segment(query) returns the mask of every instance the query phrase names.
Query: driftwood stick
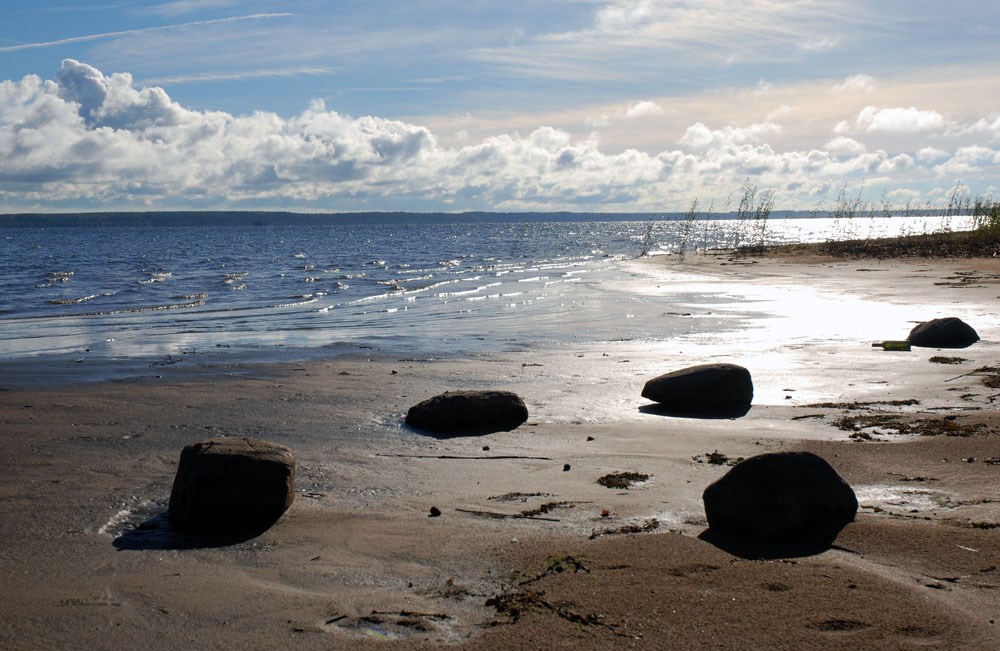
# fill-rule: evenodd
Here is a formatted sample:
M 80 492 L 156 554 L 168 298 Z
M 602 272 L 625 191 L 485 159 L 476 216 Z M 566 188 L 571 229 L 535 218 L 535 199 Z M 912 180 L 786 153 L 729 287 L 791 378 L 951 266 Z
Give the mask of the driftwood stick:
M 550 457 L 512 455 L 485 455 L 481 456 L 461 455 L 432 455 L 410 454 L 393 454 L 377 453 L 376 456 L 385 457 L 431 459 L 468 460 L 511 460 L 515 459 L 526 460 L 540 460 L 553 461 Z
M 443 613 L 423 612 L 406 610 L 394 611 L 384 611 L 372 610 L 371 615 L 387 616 L 410 617 L 447 620 L 452 618 L 448 615 Z
M 524 519 L 557 522 L 562 521 L 556 518 L 552 518 L 533 516 L 521 514 L 509 514 L 496 512 L 456 508 L 456 511 L 464 513 L 497 519 Z

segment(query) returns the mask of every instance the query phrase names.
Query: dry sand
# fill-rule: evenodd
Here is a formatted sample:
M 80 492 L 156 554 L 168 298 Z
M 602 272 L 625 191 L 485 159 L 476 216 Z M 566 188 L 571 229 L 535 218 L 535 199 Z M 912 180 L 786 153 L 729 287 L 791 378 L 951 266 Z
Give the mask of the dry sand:
M 681 286 L 730 297 L 733 305 L 759 304 L 760 316 L 743 332 L 720 337 L 661 343 L 626 341 L 569 350 L 498 354 L 468 359 L 401 358 L 370 351 L 330 360 L 248 367 L 235 361 L 156 367 L 137 379 L 73 384 L 65 369 L 0 364 L 0 452 L 7 463 L 0 480 L 0 648 L 274 648 L 333 649 L 455 646 L 459 648 L 1000 649 L 1000 391 L 997 374 L 976 369 L 1000 366 L 1000 261 L 835 262 L 819 259 L 730 260 L 706 255 L 636 262 L 632 278 L 608 290 L 634 292 L 672 312 L 671 292 Z M 721 549 L 698 537 L 706 530 L 700 492 L 737 458 L 780 449 L 811 449 L 826 458 L 856 490 L 860 514 L 830 549 Z M 275 526 L 256 538 L 225 545 L 186 544 L 169 532 L 163 517 L 180 448 L 213 436 L 256 436 L 291 446 L 299 459 L 296 502 Z M 736 420 L 679 419 L 645 412 L 639 393 L 646 378 L 708 360 L 741 363 L 753 372 L 756 402 L 748 415 Z M 423 436 L 400 425 L 407 407 L 438 392 L 460 388 L 511 388 L 524 397 L 532 416 L 513 432 L 445 440 Z M 886 352 L 869 347 L 872 340 L 903 339 L 914 321 L 957 315 L 975 326 L 984 340 L 965 350 Z M 599 476 L 624 471 L 648 474 L 650 479 L 623 491 L 596 484 Z M 30 383 L 32 374 L 64 378 L 49 387 Z M 930 362 L 935 356 L 961 357 L 956 364 Z M 725 317 L 724 304 L 713 315 L 692 313 L 691 318 Z M 69 373 L 103 373 L 83 363 Z

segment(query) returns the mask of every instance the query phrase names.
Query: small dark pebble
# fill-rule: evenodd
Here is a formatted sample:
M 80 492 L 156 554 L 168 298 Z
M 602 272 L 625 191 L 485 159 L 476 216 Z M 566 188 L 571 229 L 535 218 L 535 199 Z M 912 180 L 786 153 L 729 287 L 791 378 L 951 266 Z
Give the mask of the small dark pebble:
M 569 471 L 571 468 L 570 464 L 564 464 L 563 469 L 564 472 Z
M 481 449 L 484 451 L 488 451 L 490 450 L 490 446 L 486 445 Z
M 431 506 L 429 514 L 428 518 L 429 517 L 438 517 L 441 515 L 441 511 L 436 507 Z
M 588 436 L 586 440 L 588 441 L 592 441 L 595 440 L 593 436 Z

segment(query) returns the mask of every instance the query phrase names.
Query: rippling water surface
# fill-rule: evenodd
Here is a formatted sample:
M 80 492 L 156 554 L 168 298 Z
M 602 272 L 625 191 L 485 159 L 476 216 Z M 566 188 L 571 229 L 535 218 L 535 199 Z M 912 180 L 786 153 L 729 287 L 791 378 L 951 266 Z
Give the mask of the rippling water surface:
M 751 226 L 721 219 L 690 222 L 532 222 L 528 223 L 319 225 L 315 226 L 19 228 L 0 229 L 0 359 L 84 352 L 126 357 L 172 354 L 195 349 L 237 347 L 319 347 L 345 343 L 365 343 L 402 351 L 466 351 L 511 349 L 539 344 L 644 337 L 667 338 L 696 330 L 737 327 L 730 319 L 689 319 L 691 306 L 710 305 L 712 297 L 684 295 L 669 304 L 602 290 L 602 283 L 621 276 L 620 261 L 647 252 L 658 253 L 731 244 L 752 237 Z M 846 228 L 830 220 L 770 220 L 766 234 L 767 241 L 809 241 L 839 235 L 883 235 L 936 227 L 902 220 L 879 220 Z

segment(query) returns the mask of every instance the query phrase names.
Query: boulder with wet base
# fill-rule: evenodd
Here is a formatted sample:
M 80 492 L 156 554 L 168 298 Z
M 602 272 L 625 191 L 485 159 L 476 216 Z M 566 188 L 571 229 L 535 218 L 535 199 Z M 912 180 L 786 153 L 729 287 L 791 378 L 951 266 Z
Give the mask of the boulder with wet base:
M 213 534 L 228 534 L 236 531 L 269 528 L 293 503 L 296 462 L 293 452 L 281 445 L 253 438 L 216 438 L 187 445 L 182 451 L 169 502 L 169 516 L 172 526 L 180 531 Z
M 780 452 L 755 456 L 738 463 L 725 475 L 707 487 L 703 494 L 704 507 L 710 530 L 720 535 L 751 540 L 831 542 L 843 527 L 854 520 L 858 506 L 854 491 L 824 459 L 810 452 Z
M 742 366 L 726 363 L 717 363 L 688 367 L 659 376 L 646 382 L 641 395 L 645 398 L 657 402 L 663 411 L 680 415 L 724 418 L 742 415 L 749 411 L 753 397 L 753 385 L 750 372 Z
M 980 338 L 977 332 L 969 325 L 957 317 L 946 317 L 920 323 L 911 330 L 906 340 L 913 346 L 932 348 L 965 348 L 977 342 Z
M 458 436 L 484 434 L 515 429 L 527 420 L 528 412 L 523 400 L 515 393 L 508 391 L 466 391 L 447 392 L 420 402 L 409 409 L 405 421 L 410 426 L 443 436 Z

